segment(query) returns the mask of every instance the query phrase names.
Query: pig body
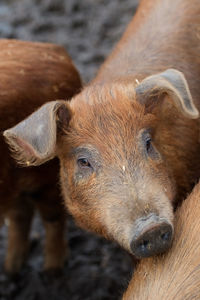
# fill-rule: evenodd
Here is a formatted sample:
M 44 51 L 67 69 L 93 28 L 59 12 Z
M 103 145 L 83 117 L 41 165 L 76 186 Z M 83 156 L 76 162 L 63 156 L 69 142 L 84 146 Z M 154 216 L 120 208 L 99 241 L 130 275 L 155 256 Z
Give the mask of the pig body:
M 200 225 L 199 221 L 200 217 L 200 184 L 197 185 L 176 213 L 175 236 L 173 245 L 169 252 L 161 256 L 147 259 L 141 262 L 135 271 L 132 279 L 126 292 L 123 297 L 123 300 L 152 300 L 150 299 L 159 300 L 161 299 L 166 300 L 168 299 L 173 300 L 189 300 L 191 299 L 198 300 L 200 296 L 200 241 L 199 237 Z
M 27 169 L 19 167 L 11 156 L 7 145 L 4 140 L 2 135 L 0 135 L 0 163 L 1 167 L 0 178 L 0 216 L 1 220 L 6 217 L 9 221 L 9 227 L 8 246 L 5 267 L 6 271 L 13 273 L 19 271 L 28 250 L 28 236 L 35 206 L 39 211 L 42 217 L 46 230 L 45 259 L 45 269 L 58 268 L 62 266 L 66 253 L 66 244 L 64 236 L 65 226 L 65 214 L 59 190 L 59 181 L 58 177 L 59 171 L 58 161 L 54 160 L 38 168 L 31 168 Z M 7 128 L 22 120 L 46 101 L 50 101 L 58 98 L 69 99 L 79 91 L 81 84 L 79 76 L 70 59 L 62 47 L 51 44 L 25 42 L 13 40 L 0 40 L 0 128 L 2 132 Z
M 200 175 L 199 144 L 199 125 L 197 108 L 200 108 L 199 96 L 200 76 L 200 46 L 198 34 L 200 25 L 200 4 L 198 0 L 172 0 L 143 0 L 140 4 L 137 12 L 123 36 L 92 82 L 68 104 L 58 101 L 47 104 L 23 122 L 4 133 L 7 140 L 18 153 L 18 160 L 24 164 L 39 165 L 55 156 L 59 156 L 61 168 L 60 174 L 61 184 L 66 206 L 81 226 L 116 241 L 123 247 L 139 258 L 145 257 L 164 252 L 170 247 L 173 236 L 173 205 L 182 199 L 190 191 Z M 38 126 L 44 129 L 39 131 Z M 41 120 L 45 117 L 45 123 Z

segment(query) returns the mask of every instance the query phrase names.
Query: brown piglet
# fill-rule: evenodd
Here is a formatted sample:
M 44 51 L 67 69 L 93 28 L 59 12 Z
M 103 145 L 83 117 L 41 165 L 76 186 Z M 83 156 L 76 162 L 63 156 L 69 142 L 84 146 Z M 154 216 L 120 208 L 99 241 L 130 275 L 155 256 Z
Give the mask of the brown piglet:
M 200 104 L 199 96 L 200 78 L 200 46 L 199 39 L 200 17 L 200 0 L 142 0 L 137 12 L 121 39 L 101 68 L 95 79 L 68 103 L 60 101 L 47 103 L 27 119 L 3 133 L 7 140 L 16 153 L 17 160 L 25 165 L 39 165 L 55 156 L 60 158 L 60 178 L 65 205 L 81 226 L 116 241 L 138 259 L 165 252 L 171 245 L 173 238 L 174 207 L 190 192 L 200 176 L 199 112 Z
M 45 261 L 44 268 L 48 270 L 62 267 L 66 255 L 65 224 L 66 215 L 60 194 L 59 185 L 59 166 L 58 161 L 54 160 L 38 168 L 23 168 L 19 167 L 11 156 L 2 134 L 4 130 L 21 121 L 47 101 L 51 101 L 58 98 L 65 99 L 70 99 L 74 94 L 78 93 L 81 87 L 81 83 L 79 75 L 72 62 L 63 47 L 51 44 L 27 42 L 12 40 L 0 40 L 0 128 L 1 132 L 0 137 L 0 163 L 1 167 L 0 176 L 0 215 L 1 223 L 4 218 L 7 218 L 9 226 L 8 235 L 8 245 L 5 263 L 5 270 L 10 273 L 15 273 L 19 271 L 27 254 L 29 244 L 28 239 L 34 208 L 38 209 L 41 215 L 46 231 L 45 254 Z M 35 126 L 32 126 L 31 131 L 35 131 Z M 45 115 L 42 120 L 45 121 Z
M 140 263 L 135 272 L 127 290 L 123 297 L 123 300 L 192 300 L 200 300 L 200 240 L 199 236 L 200 230 L 200 182 L 194 189 L 187 199 L 183 203 L 176 213 L 175 236 L 173 245 L 169 252 L 161 256 L 145 259 Z

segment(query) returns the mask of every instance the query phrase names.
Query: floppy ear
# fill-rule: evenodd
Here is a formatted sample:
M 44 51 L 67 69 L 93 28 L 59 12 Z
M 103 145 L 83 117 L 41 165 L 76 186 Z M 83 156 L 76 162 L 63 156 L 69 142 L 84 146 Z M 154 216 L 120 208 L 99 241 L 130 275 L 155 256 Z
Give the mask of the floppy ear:
M 56 154 L 57 127 L 61 126 L 65 128 L 68 126 L 72 113 L 69 104 L 64 101 L 61 100 L 49 102 L 45 104 L 26 119 L 21 122 L 14 127 L 3 132 L 3 134 L 11 148 L 17 161 L 21 164 L 28 166 L 31 165 L 39 165 L 53 158 Z
M 160 100 L 164 98 L 163 96 L 168 95 L 174 102 L 176 106 L 183 114 L 185 116 L 189 118 L 194 119 L 198 118 L 199 114 L 197 109 L 194 104 L 187 82 L 183 74 L 175 69 L 169 69 L 161 73 L 148 77 L 141 82 L 136 88 L 136 97 L 140 102 L 146 106 L 147 110 L 150 108 L 152 109 L 153 106 L 157 105 L 155 98 Z

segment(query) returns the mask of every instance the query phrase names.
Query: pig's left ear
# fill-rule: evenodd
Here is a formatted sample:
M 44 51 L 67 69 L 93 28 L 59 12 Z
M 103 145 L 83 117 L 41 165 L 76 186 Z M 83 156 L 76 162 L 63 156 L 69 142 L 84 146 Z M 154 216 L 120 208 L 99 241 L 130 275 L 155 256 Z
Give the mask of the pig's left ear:
M 3 132 L 3 134 L 11 148 L 17 161 L 21 164 L 26 166 L 39 165 L 53 158 L 56 154 L 56 145 L 57 141 L 58 127 L 62 127 L 67 128 L 72 114 L 69 104 L 64 101 L 61 100 L 49 102 L 45 104 L 26 119 L 18 124 L 14 127 Z
M 194 104 L 187 82 L 183 74 L 175 69 L 170 69 L 158 74 L 150 76 L 144 79 L 136 88 L 136 97 L 140 103 L 144 104 L 147 109 L 147 111 L 158 104 L 156 100 L 165 98 L 162 96 L 168 95 L 174 102 L 177 108 L 188 118 L 195 119 L 199 117 L 199 113 L 197 109 Z

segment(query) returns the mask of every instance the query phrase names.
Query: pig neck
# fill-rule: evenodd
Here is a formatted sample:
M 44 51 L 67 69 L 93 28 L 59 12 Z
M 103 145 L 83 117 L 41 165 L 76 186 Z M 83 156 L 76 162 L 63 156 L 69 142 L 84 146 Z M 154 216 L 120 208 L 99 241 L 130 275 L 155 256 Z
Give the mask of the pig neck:
M 200 109 L 199 91 L 200 83 L 200 0 L 164 0 L 143 0 L 133 20 L 129 25 L 122 38 L 106 61 L 100 69 L 96 77 L 90 85 L 107 84 L 115 82 L 133 83 L 133 89 L 135 84 L 150 75 L 161 72 L 169 68 L 175 68 L 184 73 L 189 85 L 195 103 L 198 109 Z M 160 145 L 160 150 L 166 160 L 169 171 L 172 173 L 176 183 L 177 195 L 177 200 L 184 197 L 191 189 L 193 185 L 200 175 L 199 144 L 199 122 L 183 118 L 181 114 L 169 113 L 164 108 L 166 116 L 160 120 L 156 138 L 157 144 Z
M 127 28 L 123 36 L 110 55 L 100 69 L 96 77 L 91 83 L 99 84 L 112 82 L 115 81 L 132 82 L 134 87 L 135 80 L 140 81 L 148 76 L 165 70 L 169 68 L 175 68 L 184 73 L 189 84 L 194 100 L 199 107 L 198 100 L 200 81 L 200 0 L 153 0 L 142 0 L 138 10 L 135 16 Z

